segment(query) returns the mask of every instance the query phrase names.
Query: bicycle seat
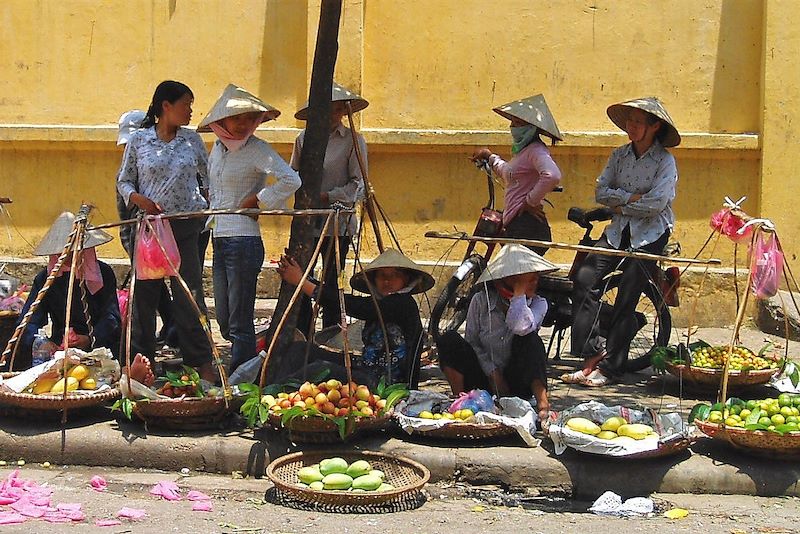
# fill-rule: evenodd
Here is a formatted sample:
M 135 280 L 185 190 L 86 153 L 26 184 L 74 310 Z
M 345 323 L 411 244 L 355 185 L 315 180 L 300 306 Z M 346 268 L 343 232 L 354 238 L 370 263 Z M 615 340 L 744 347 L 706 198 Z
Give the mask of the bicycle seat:
M 584 229 L 591 229 L 591 223 L 597 221 L 603 221 L 610 220 L 613 216 L 613 211 L 609 208 L 605 207 L 601 207 L 589 210 L 585 210 L 578 207 L 571 207 L 568 212 L 568 219 Z

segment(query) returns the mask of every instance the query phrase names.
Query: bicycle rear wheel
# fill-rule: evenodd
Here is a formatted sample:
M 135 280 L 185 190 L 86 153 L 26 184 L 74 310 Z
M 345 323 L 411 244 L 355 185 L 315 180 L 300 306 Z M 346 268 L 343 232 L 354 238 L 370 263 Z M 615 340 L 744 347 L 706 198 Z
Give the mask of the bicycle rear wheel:
M 472 255 L 463 262 L 448 282 L 445 288 L 439 296 L 432 310 L 429 325 L 429 330 L 435 341 L 445 333 L 458 329 L 465 320 L 475 285 L 485 266 L 485 261 L 481 255 Z
M 635 372 L 640 371 L 650 366 L 650 359 L 652 348 L 659 346 L 667 346 L 670 338 L 672 325 L 670 312 L 660 293 L 653 283 L 648 283 L 641 295 L 636 308 L 636 314 L 640 327 L 631 342 L 628 361 L 625 368 L 626 372 Z M 601 331 L 605 330 L 603 323 L 604 317 L 608 318 L 613 310 L 613 306 L 616 300 L 618 288 L 616 279 L 610 279 L 608 288 L 601 298 Z

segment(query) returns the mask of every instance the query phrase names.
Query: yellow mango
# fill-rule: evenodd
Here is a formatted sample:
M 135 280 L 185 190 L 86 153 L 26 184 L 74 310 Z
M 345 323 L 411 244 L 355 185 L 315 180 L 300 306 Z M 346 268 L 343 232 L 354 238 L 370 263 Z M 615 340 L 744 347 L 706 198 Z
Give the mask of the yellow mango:
M 618 416 L 614 416 L 609 418 L 600 426 L 603 431 L 608 431 L 617 432 L 618 428 L 623 425 L 628 423 L 623 417 Z
M 53 386 L 50 391 L 50 393 L 59 394 L 64 393 L 65 381 L 63 378 L 57 381 Z M 69 376 L 66 380 L 66 387 L 67 391 L 73 391 L 77 389 L 79 385 L 79 381 L 74 377 Z
M 95 379 L 91 377 L 86 377 L 80 381 L 79 385 L 79 389 L 86 390 L 92 390 L 96 389 L 97 385 Z
M 73 367 L 68 371 L 67 376 L 72 377 L 80 381 L 89 376 L 90 370 L 85 366 L 80 364 Z
M 638 440 L 644 439 L 647 435 L 652 433 L 653 429 L 649 425 L 641 424 L 626 424 L 620 426 L 616 432 L 621 436 L 626 436 Z
M 602 431 L 596 435 L 597 438 L 606 440 L 610 440 L 615 438 L 618 436 L 616 432 L 605 430 Z
M 33 387 L 33 394 L 45 394 L 50 392 L 52 388 L 58 380 L 57 378 L 41 378 L 36 381 Z
M 586 418 L 578 417 L 572 417 L 566 423 L 567 427 L 575 431 L 591 435 L 598 435 L 601 431 L 601 427 Z

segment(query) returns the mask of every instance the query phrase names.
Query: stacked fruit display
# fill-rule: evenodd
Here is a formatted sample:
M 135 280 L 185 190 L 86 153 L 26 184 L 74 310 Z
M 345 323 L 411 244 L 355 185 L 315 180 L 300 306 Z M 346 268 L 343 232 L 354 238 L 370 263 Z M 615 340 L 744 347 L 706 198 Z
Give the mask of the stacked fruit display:
M 156 389 L 156 393 L 170 398 L 191 397 L 204 397 L 205 393 L 201 385 L 199 375 L 195 369 L 184 365 L 182 372 L 167 372 L 166 377 L 161 380 L 166 380 L 163 385 Z
M 601 440 L 609 441 L 616 444 L 623 444 L 626 442 L 633 442 L 648 439 L 658 439 L 658 435 L 651 426 L 644 424 L 630 424 L 625 418 L 618 416 L 613 416 L 608 418 L 600 424 L 583 417 L 572 417 L 566 421 L 566 427 L 574 431 L 593 436 Z
M 38 378 L 27 388 L 25 392 L 36 394 L 63 394 L 66 388 L 67 392 L 78 390 L 93 390 L 97 388 L 97 383 L 94 377 L 92 368 L 85 365 L 79 364 L 70 366 L 66 373 L 66 378 L 62 377 L 62 370 L 60 366 L 55 366 Z
M 385 475 L 382 471 L 374 469 L 367 460 L 357 460 L 349 464 L 342 457 L 325 458 L 317 464 L 301 468 L 297 475 L 299 487 L 320 491 L 330 490 L 360 492 L 380 492 L 394 490 L 394 486 L 385 482 Z
M 450 420 L 456 422 L 466 422 L 474 419 L 474 412 L 469 408 L 457 410 L 452 413 L 446 410 L 440 411 L 421 411 L 417 417 L 424 419 L 435 420 Z
M 734 371 L 776 369 L 780 368 L 781 357 L 777 355 L 766 355 L 762 353 L 757 355 L 748 348 L 739 346 L 731 348 L 727 346 L 703 346 L 695 349 L 692 353 L 692 366 L 710 369 L 722 369 L 730 351 L 731 357 L 729 369 Z
M 273 395 L 268 394 L 261 397 L 261 404 L 266 405 L 270 411 L 281 413 L 296 407 L 309 414 L 322 414 L 332 416 L 347 416 L 352 414 L 358 417 L 371 417 L 382 415 L 387 408 L 388 400 L 371 392 L 368 386 L 354 383 L 343 384 L 338 380 L 332 379 L 315 385 L 310 382 L 303 383 L 298 390 L 287 393 L 283 392 Z
M 725 403 L 717 403 L 711 406 L 702 403 L 693 407 L 689 417 L 690 423 L 697 419 L 711 423 L 722 424 L 729 427 L 753 431 L 767 431 L 783 434 L 800 432 L 800 395 L 792 395 L 784 393 L 775 398 L 769 398 L 744 401 L 737 398 L 731 398 Z

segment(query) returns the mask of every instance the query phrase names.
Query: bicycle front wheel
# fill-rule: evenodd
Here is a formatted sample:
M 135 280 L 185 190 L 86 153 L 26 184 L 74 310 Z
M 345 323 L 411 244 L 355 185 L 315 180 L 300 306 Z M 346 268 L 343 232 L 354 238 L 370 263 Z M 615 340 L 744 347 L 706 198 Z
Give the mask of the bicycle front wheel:
M 476 283 L 485 266 L 485 261 L 481 255 L 472 255 L 463 262 L 448 282 L 445 288 L 439 296 L 432 310 L 429 325 L 429 330 L 435 341 L 444 334 L 458 329 L 465 321 L 473 291 Z

